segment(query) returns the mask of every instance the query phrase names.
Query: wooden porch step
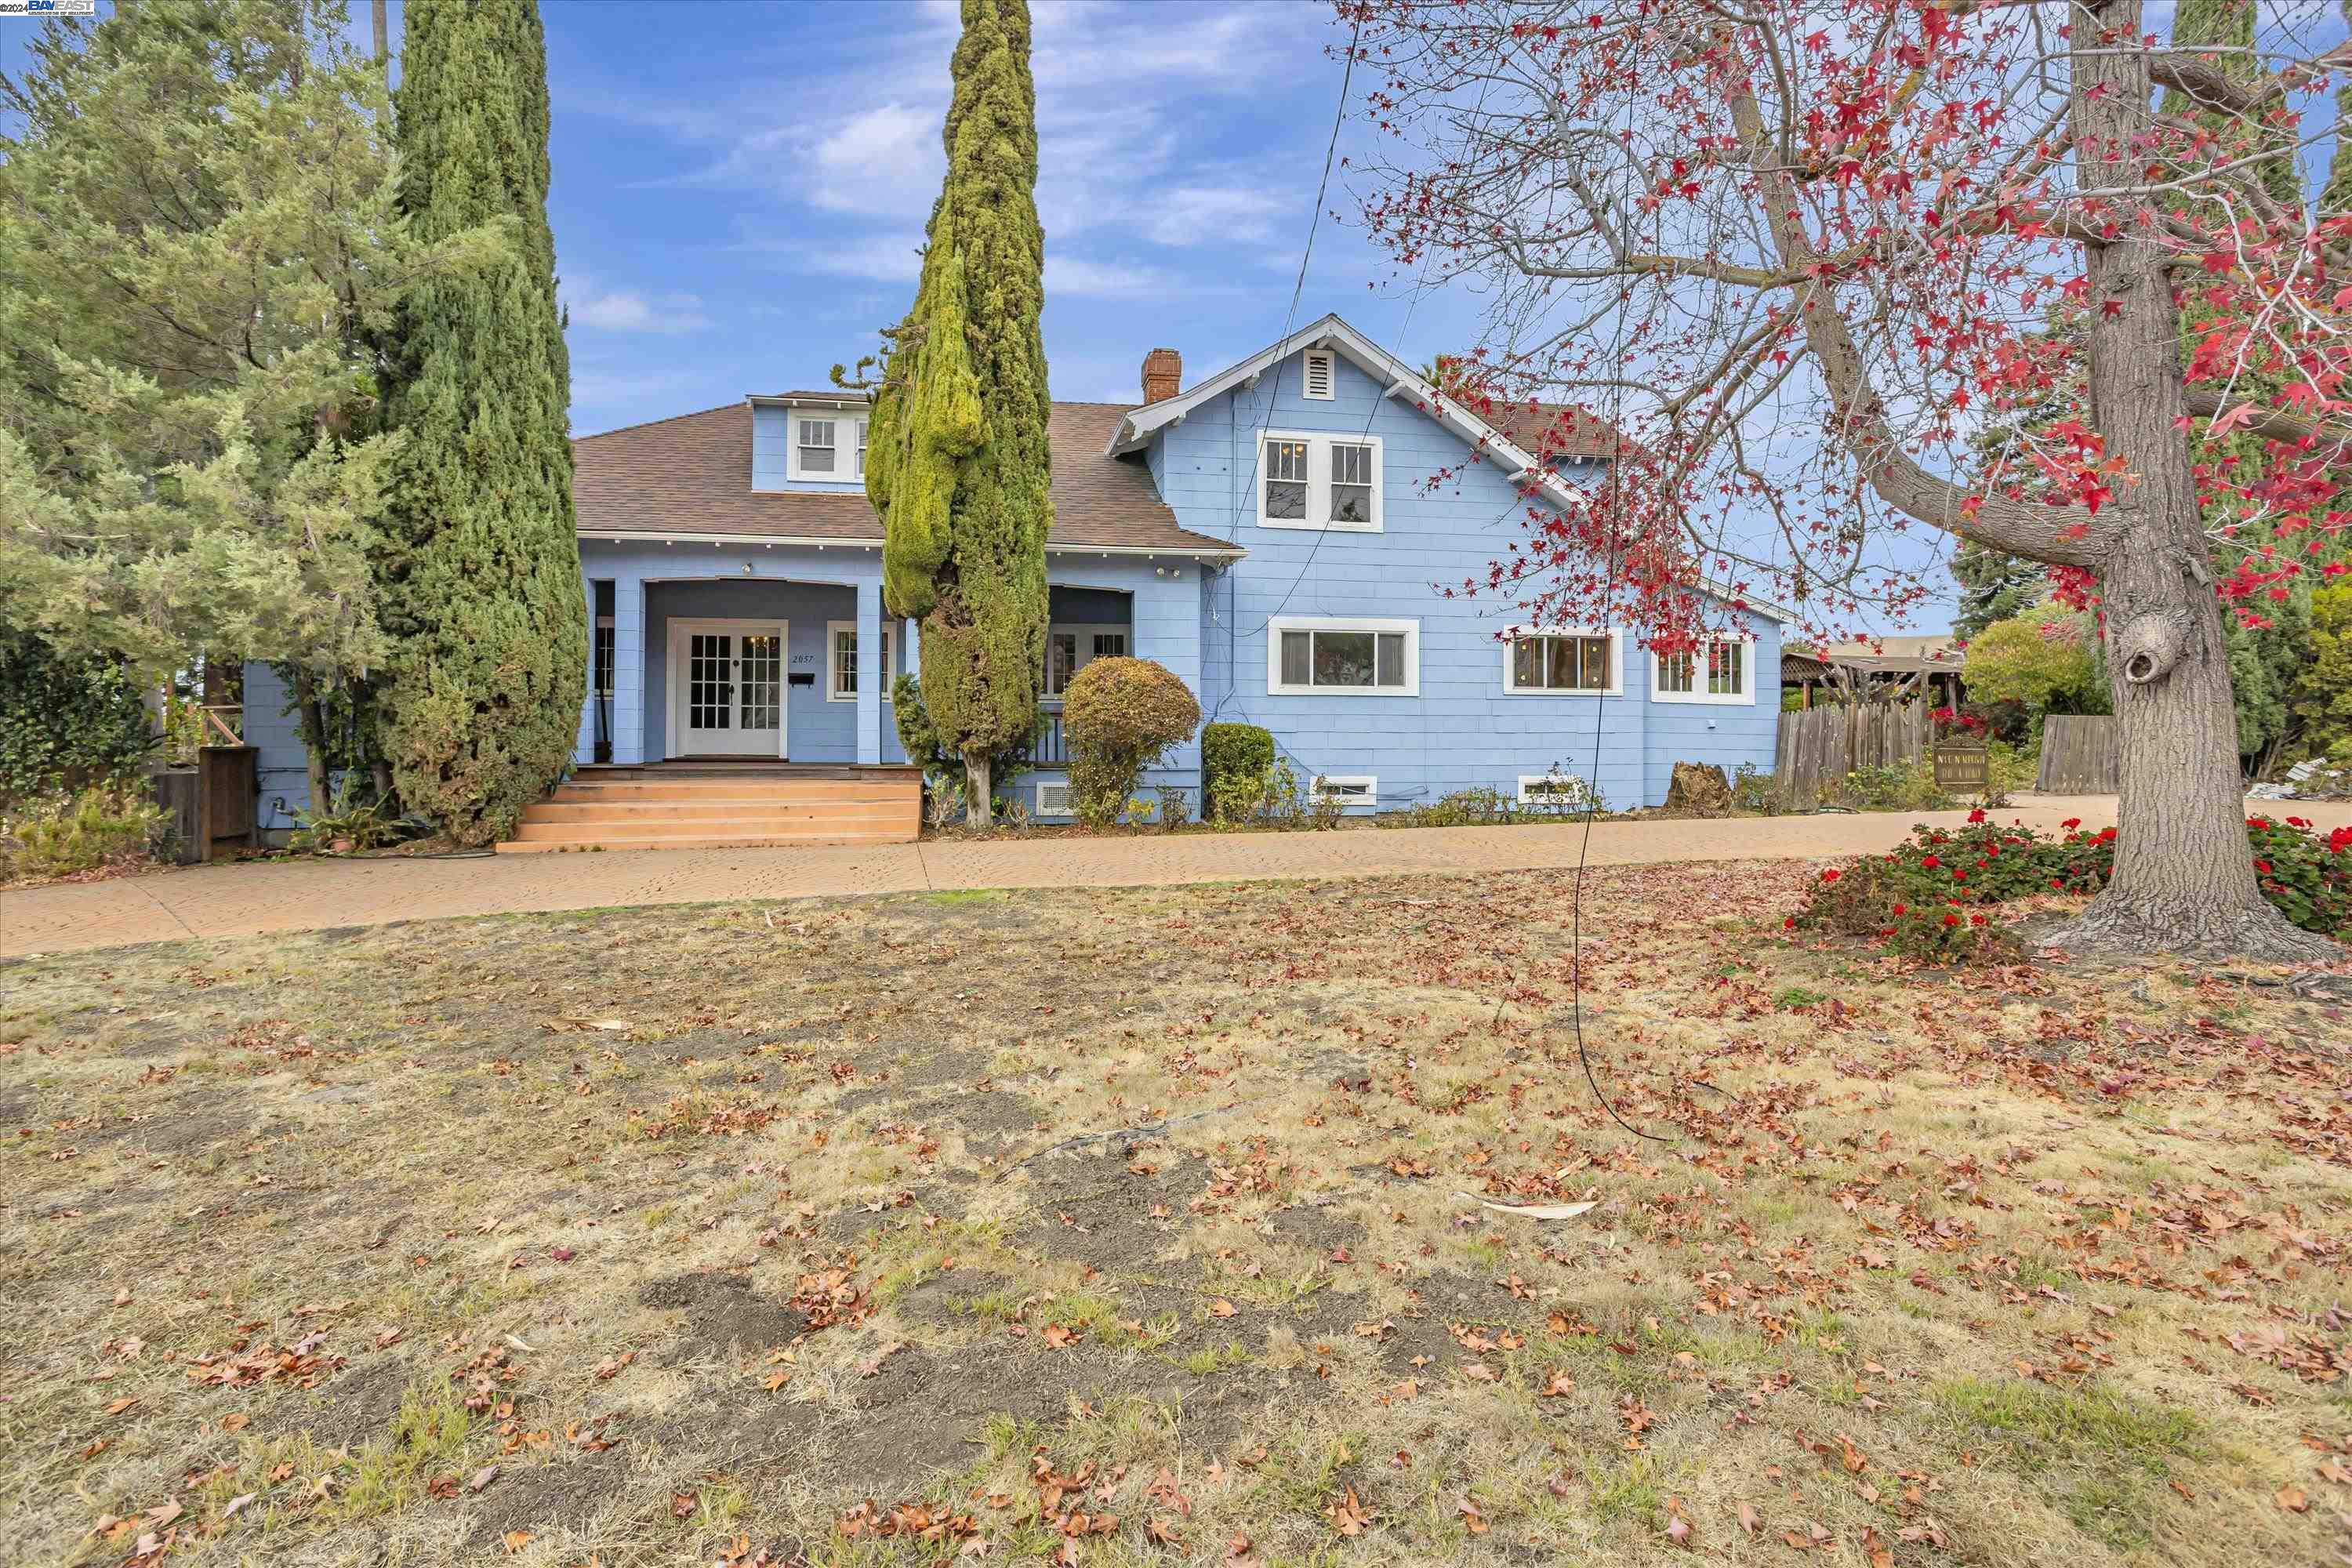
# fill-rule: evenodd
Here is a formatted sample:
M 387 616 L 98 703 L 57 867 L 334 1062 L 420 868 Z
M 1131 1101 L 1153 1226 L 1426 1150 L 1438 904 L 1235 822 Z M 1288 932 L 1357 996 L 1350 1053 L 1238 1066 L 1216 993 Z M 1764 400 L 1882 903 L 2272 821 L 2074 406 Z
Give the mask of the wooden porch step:
M 846 799 L 772 796 L 746 799 L 636 800 L 574 800 L 559 798 L 527 807 L 524 822 L 567 823 L 619 823 L 656 821 L 701 822 L 745 820 L 773 817 L 804 821 L 919 815 L 919 800 L 899 798 Z
M 921 774 L 912 768 L 801 767 L 766 763 L 584 768 L 544 800 L 525 809 L 513 838 L 496 847 L 503 853 L 646 848 L 694 848 L 905 842 L 920 837 Z
M 745 834 L 725 833 L 598 837 L 586 842 L 516 840 L 498 843 L 495 849 L 500 854 L 619 851 L 640 849 L 692 849 L 747 847 L 794 847 L 903 843 L 912 840 L 914 834 L 891 831 L 862 833 L 827 831 L 817 833 Z
M 782 800 L 892 801 L 920 797 L 919 783 L 900 784 L 841 780 L 793 781 L 748 776 L 727 776 L 691 782 L 645 780 L 572 782 L 560 785 L 550 798 L 555 803 L 571 804 L 625 802 L 748 802 Z

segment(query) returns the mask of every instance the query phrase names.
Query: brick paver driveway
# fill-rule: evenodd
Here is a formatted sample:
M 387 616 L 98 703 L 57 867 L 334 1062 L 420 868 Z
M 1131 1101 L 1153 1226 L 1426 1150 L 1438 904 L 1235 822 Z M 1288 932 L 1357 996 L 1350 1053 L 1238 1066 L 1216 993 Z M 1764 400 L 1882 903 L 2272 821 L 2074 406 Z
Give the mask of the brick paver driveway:
M 163 941 L 520 911 L 963 889 L 1139 885 L 1422 873 L 1442 875 L 1573 867 L 1586 838 L 1581 825 L 1087 838 L 1061 837 L 848 847 L 650 851 L 438 859 L 315 859 L 215 866 L 0 893 L 0 957 Z M 1706 821 L 1599 822 L 1590 831 L 1590 862 L 1594 865 L 1837 858 L 1893 847 L 1918 819 L 1958 826 L 1964 813 L 1835 815 Z M 1996 816 L 2050 830 L 2069 816 L 2100 827 L 2115 821 L 2115 797 L 2026 797 Z M 2249 811 L 2299 815 L 2329 828 L 2352 822 L 2352 805 L 2249 802 Z

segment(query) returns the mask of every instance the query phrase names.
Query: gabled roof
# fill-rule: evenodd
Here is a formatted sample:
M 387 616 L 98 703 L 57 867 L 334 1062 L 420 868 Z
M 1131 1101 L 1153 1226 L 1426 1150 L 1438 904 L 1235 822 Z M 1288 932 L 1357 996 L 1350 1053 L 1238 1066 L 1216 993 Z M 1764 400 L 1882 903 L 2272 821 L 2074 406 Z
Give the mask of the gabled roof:
M 862 491 L 783 492 L 751 489 L 753 404 L 763 397 L 574 439 L 574 496 L 578 532 L 584 537 L 734 539 L 782 542 L 879 543 L 881 523 Z M 1140 463 L 1102 456 L 1103 443 L 1127 408 L 1114 404 L 1055 403 L 1049 423 L 1054 515 L 1047 550 L 1232 558 L 1244 553 L 1236 545 L 1180 527 Z M 805 395 L 810 402 L 844 397 L 835 390 Z
M 1477 409 L 1439 392 L 1412 367 L 1332 312 L 1175 395 L 1129 411 L 1114 426 L 1105 452 L 1115 455 L 1140 450 L 1154 435 L 1180 424 L 1192 409 L 1236 389 L 1254 386 L 1262 374 L 1292 354 L 1309 348 L 1332 348 L 1384 386 L 1388 396 L 1404 400 L 1490 458 L 1512 481 L 1564 507 L 1576 498 L 1574 487 L 1537 458 L 1547 433 L 1559 422 L 1564 455 L 1605 458 L 1625 449 L 1627 438 L 1600 417 L 1559 405 L 1497 404 Z M 1698 579 L 1705 591 L 1789 623 L 1797 619 L 1793 611 L 1710 578 Z

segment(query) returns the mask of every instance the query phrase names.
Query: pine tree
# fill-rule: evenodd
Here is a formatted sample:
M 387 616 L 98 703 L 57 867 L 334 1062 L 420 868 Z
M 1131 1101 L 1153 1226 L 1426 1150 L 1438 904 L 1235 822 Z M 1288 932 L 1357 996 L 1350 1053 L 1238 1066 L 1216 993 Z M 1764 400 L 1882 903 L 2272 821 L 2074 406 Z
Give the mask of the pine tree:
M 404 12 L 404 81 L 396 96 L 401 207 L 418 234 L 431 239 L 499 219 L 516 242 L 505 263 L 421 287 L 405 304 L 389 344 L 387 416 L 407 440 L 397 465 L 380 573 L 384 627 L 394 642 L 383 701 L 382 738 L 404 804 L 435 817 L 460 843 L 488 842 L 510 831 L 522 808 L 556 781 L 572 752 L 585 689 L 588 632 L 575 531 L 568 427 L 569 367 L 557 301 L 552 237 L 546 217 L 549 110 L 542 26 L 531 0 L 411 0 Z
M 886 526 L 884 597 L 892 615 L 921 617 L 921 698 L 946 749 L 962 755 L 975 821 L 990 821 L 992 757 L 1026 738 L 1034 726 L 1047 607 L 1044 544 L 1051 522 L 1047 434 L 1050 403 L 1039 319 L 1043 300 L 1043 235 L 1034 206 L 1037 145 L 1026 0 L 962 0 L 963 34 L 952 59 L 953 94 L 944 130 L 949 169 L 931 218 L 913 310 L 892 333 L 870 426 L 866 490 Z
M 125 659 L 144 680 L 209 657 L 273 661 L 307 697 L 348 687 L 383 654 L 368 565 L 392 443 L 375 430 L 367 329 L 383 325 L 411 279 L 455 271 L 495 249 L 478 231 L 419 247 L 395 212 L 383 73 L 350 47 L 341 0 L 145 0 L 95 23 L 54 19 L 29 43 L 24 74 L 0 81 L 12 133 L 0 142 L 0 623 L 36 632 L 60 652 Z
M 1962 542 L 1955 552 L 1947 567 L 1962 588 L 1951 629 L 1962 640 L 1977 638 L 1991 624 L 2016 616 L 2036 603 L 2047 589 L 2047 571 L 2042 564 L 1973 542 Z

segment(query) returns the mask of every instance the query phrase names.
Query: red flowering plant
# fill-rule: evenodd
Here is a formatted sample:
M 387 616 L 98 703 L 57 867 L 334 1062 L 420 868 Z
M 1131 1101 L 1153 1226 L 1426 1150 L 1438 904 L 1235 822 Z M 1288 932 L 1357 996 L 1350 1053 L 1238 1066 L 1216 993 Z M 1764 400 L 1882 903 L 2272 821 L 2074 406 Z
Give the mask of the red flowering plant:
M 2068 819 L 2054 838 L 2018 823 L 2001 826 L 1980 808 L 1958 829 L 1916 825 L 1912 837 L 1891 852 L 1822 873 L 1791 927 L 1882 939 L 1893 952 L 1927 962 L 1950 963 L 2015 955 L 2018 943 L 1998 906 L 2041 896 L 2088 897 L 2101 890 L 2113 874 L 2117 829 L 2084 830 L 2080 819 Z M 2352 827 L 2322 838 L 2302 818 L 2248 817 L 2249 852 L 2265 896 L 2291 922 L 2306 931 L 2352 942 Z
M 2254 869 L 2266 897 L 2297 926 L 2352 943 L 2352 827 L 2337 828 L 2323 840 L 2305 819 L 2290 816 L 2282 821 L 2258 816 L 2246 819 Z

